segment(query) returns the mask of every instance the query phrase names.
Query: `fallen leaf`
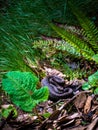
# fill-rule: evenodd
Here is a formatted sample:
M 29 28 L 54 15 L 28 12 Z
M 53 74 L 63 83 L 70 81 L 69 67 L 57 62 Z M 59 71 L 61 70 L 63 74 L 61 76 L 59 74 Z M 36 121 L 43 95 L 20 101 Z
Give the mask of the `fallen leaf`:
M 85 104 L 84 109 L 84 114 L 86 114 L 90 111 L 91 107 L 91 104 L 92 98 L 93 97 L 89 96 L 88 97 Z
M 28 114 L 21 114 L 23 115 L 19 115 L 16 119 L 17 122 L 22 122 L 28 120 L 32 119 L 31 120 L 33 121 L 37 119 L 39 117 L 35 116 L 32 116 Z
M 86 94 L 85 93 L 81 93 L 80 95 L 76 97 L 75 102 L 74 102 L 77 109 L 82 109 L 84 106 L 86 99 Z
M 70 130 L 87 130 L 86 129 L 86 127 L 85 126 L 81 127 L 83 126 L 77 126 L 79 127 L 75 127 L 71 129 L 71 127 Z M 69 128 L 67 129 L 64 130 L 69 130 Z
M 79 113 L 75 113 L 67 117 L 67 119 L 72 119 L 79 118 L 80 117 Z
M 53 75 L 54 75 L 64 78 L 65 76 L 62 72 L 58 71 L 58 70 L 45 67 L 44 67 L 46 74 L 50 76 Z
M 61 112 L 60 110 L 56 110 L 50 115 L 49 119 L 52 120 L 56 120 Z
M 97 126 L 98 127 L 97 123 L 98 125 L 98 117 L 94 120 L 93 121 L 88 127 L 87 130 L 95 130 L 95 128 L 93 127 Z M 97 127 L 97 129 L 98 129 L 98 128 Z

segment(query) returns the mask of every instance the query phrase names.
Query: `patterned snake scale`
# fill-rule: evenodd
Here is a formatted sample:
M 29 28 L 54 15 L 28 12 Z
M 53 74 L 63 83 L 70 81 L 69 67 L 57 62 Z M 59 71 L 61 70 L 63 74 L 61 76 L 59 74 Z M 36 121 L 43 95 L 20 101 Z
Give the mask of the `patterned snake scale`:
M 69 96 L 73 95 L 73 92 L 72 87 L 71 89 L 68 85 L 66 88 L 65 81 L 63 78 L 53 75 L 54 76 L 48 76 L 43 79 L 42 78 L 41 85 L 44 86 L 48 86 L 50 94 L 49 95 L 50 100 L 56 101 L 60 99 L 64 99 L 69 97 Z

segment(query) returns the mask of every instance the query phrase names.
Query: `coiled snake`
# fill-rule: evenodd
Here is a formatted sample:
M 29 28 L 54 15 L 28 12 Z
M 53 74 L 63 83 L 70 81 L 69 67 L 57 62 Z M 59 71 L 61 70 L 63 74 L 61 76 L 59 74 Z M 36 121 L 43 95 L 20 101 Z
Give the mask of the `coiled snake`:
M 66 87 L 64 79 L 60 77 L 56 76 L 52 75 L 54 76 L 48 76 L 43 79 L 42 80 L 41 82 L 42 86 L 48 86 L 50 94 L 49 97 L 50 99 L 56 101 L 60 99 L 64 99 L 69 97 L 69 96 L 73 95 L 73 90 L 71 88 L 67 87 Z

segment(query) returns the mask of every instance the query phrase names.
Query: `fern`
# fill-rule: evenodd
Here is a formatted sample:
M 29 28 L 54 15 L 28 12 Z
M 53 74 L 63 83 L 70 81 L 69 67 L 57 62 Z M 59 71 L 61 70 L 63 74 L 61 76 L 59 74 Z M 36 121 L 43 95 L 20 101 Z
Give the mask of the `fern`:
M 32 44 L 35 39 L 42 39 L 40 38 L 41 34 L 45 34 L 49 36 L 54 36 L 55 34 L 48 24 L 45 22 L 47 21 L 49 22 L 53 20 L 62 23 L 68 23 L 73 24 L 77 23 L 77 22 L 72 13 L 67 2 L 69 1 L 60 0 L 62 1 L 56 0 L 49 0 L 51 1 L 43 0 L 33 0 L 35 1 L 30 0 L 24 1 L 26 0 L 18 1 L 14 0 L 9 2 L 9 8 L 5 8 L 3 13 L 0 14 L 0 41 L 0 67 L 2 72 L 0 74 L 8 70 L 32 71 L 30 67 L 31 66 L 37 66 L 38 69 L 39 67 L 36 60 L 36 59 L 39 60 L 40 58 L 39 59 L 40 55 L 42 60 L 46 58 L 45 52 L 49 55 L 48 49 L 46 46 L 46 51 L 43 52 L 44 56 L 40 53 L 38 49 L 32 47 L 31 42 Z M 81 57 L 83 55 L 82 52 L 87 54 L 86 58 L 93 54 L 93 50 L 91 55 L 89 50 L 90 49 L 84 50 L 84 44 L 81 50 L 80 51 L 78 46 L 74 48 L 75 47 L 70 44 L 69 46 L 69 40 L 68 43 L 66 43 L 59 45 L 52 42 L 52 46 L 55 44 L 55 46 L 50 48 L 50 54 L 47 58 L 48 60 L 51 56 L 52 61 L 56 64 L 55 61 L 59 59 L 56 56 L 60 55 L 58 53 L 55 57 L 55 55 L 53 51 L 58 50 L 62 51 L 63 56 L 64 55 L 70 55 L 70 54 Z M 86 6 L 88 4 L 92 1 L 90 0 L 76 0 L 75 2 L 84 9 Z M 24 59 L 28 62 L 29 60 L 29 65 L 27 65 Z M 87 11 L 91 10 L 90 6 Z M 40 50 L 43 51 L 42 47 Z M 73 42 L 75 41 L 71 38 Z M 42 42 L 41 43 L 39 42 L 41 46 Z M 94 13 L 92 9 L 93 15 Z M 80 40 L 79 42 L 82 44 Z
M 9 5 L 7 9 L 6 7 L 4 12 L 6 12 L 4 15 L 4 17 L 1 13 L 0 26 L 3 26 L 3 28 L 9 31 L 12 35 L 18 33 L 20 33 L 20 35 L 24 34 L 25 31 L 30 37 L 35 38 L 35 37 L 39 38 L 39 34 L 46 34 L 50 36 L 51 36 L 53 32 L 49 26 L 47 25 L 46 20 L 49 22 L 53 20 L 62 23 L 70 23 L 71 25 L 75 25 L 78 23 L 71 11 L 68 4 L 68 0 L 48 0 L 33 0 L 33 3 L 32 0 L 28 0 L 26 1 L 24 0 L 20 1 L 14 0 L 12 1 L 8 1 L 9 3 Z M 78 0 L 74 1 L 80 9 L 85 10 L 83 9 L 87 8 L 87 14 L 91 11 L 92 17 L 94 16 L 95 12 L 93 12 L 97 10 L 97 0 L 93 1 L 94 4 L 95 2 L 93 10 L 91 10 L 92 2 L 91 4 L 91 0 Z M 3 5 L 4 4 L 3 0 L 2 0 L 1 5 L 3 1 Z M 88 8 L 87 6 L 88 4 Z M 15 27 L 17 28 L 14 28 Z
M 52 60 L 55 62 L 53 59 L 54 57 L 55 59 L 55 55 L 59 56 L 60 53 L 66 57 L 67 56 L 72 57 L 70 58 L 74 57 L 72 58 L 77 58 L 81 56 L 81 54 L 76 51 L 74 47 L 73 47 L 69 44 L 63 40 L 59 40 L 59 41 L 55 39 L 54 41 L 51 37 L 50 40 L 37 40 L 33 42 L 32 47 L 32 48 L 36 50 L 36 53 L 37 51 L 40 52 L 39 54 L 37 53 L 38 54 L 38 58 L 40 58 L 37 60 L 43 60 L 41 59 L 45 60 L 47 57 L 47 60 L 51 61 Z
M 83 14 L 85 13 L 83 13 L 74 5 L 70 2 L 68 2 L 73 13 L 77 18 L 83 30 L 82 29 L 83 33 L 82 33 L 85 38 L 86 36 L 86 39 L 89 43 L 94 51 L 98 53 L 98 45 L 97 47 L 98 43 L 97 45 L 98 39 L 98 30 L 94 24 L 95 23 L 91 22 L 92 21 L 88 19 L 90 18 L 88 18 Z
M 97 46 L 98 38 L 98 31 L 94 24 L 80 11 L 79 10 L 77 7 L 70 2 L 67 3 L 69 4 L 71 9 L 72 9 L 72 11 L 77 18 L 82 28 L 79 35 L 79 32 L 77 33 L 78 32 L 72 29 L 71 30 L 62 28 L 55 25 L 49 23 L 52 28 L 56 31 L 58 35 L 62 37 L 66 42 L 70 44 L 70 46 L 72 46 L 80 55 L 81 58 L 82 56 L 87 59 L 90 60 L 94 60 L 93 56 L 97 53 L 98 53 L 98 44 Z M 81 36 L 83 37 L 80 37 Z
M 65 40 L 67 42 L 77 50 L 77 52 L 81 54 L 81 56 L 85 57 L 87 59 L 91 60 L 92 58 L 91 57 L 95 54 L 93 50 L 90 48 L 89 47 L 86 42 L 79 38 L 74 34 L 73 34 L 70 32 L 69 32 L 66 30 L 62 28 L 60 28 L 52 24 L 50 26 Z
M 61 51 L 62 52 L 67 56 L 73 58 L 71 57 L 76 58 L 77 58 L 81 56 L 81 55 L 78 51 L 77 52 L 75 48 L 68 43 L 63 40 L 62 40 L 58 42 L 57 42 L 56 46 L 55 46 L 57 50 Z

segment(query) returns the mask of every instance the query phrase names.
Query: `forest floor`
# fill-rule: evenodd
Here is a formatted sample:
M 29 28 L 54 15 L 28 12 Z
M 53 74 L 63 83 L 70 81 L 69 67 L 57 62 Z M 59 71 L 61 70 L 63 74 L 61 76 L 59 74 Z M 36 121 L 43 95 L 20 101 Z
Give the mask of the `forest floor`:
M 28 113 L 23 111 L 18 107 L 14 105 L 6 94 L 0 89 L 0 130 L 98 130 L 98 95 L 93 94 L 91 90 L 83 91 L 82 89 L 82 85 L 88 78 L 88 74 L 87 74 L 85 79 L 80 79 L 76 78 L 70 81 L 65 79 L 65 82 L 70 85 L 73 89 L 74 93 L 70 96 L 64 99 L 60 99 L 57 101 L 53 101 L 49 99 L 48 100 L 48 101 L 38 104 L 32 111 L 32 113 Z M 95 67 L 92 63 L 89 67 L 89 64 L 84 64 L 84 62 L 80 65 L 84 67 L 80 68 L 82 71 L 82 72 L 86 70 L 87 73 L 88 71 L 92 73 L 96 72 L 98 69 L 98 67 Z M 14 106 L 17 111 L 17 115 L 16 117 L 12 116 L 14 115 L 14 111 L 11 111 L 7 117 L 5 118 L 1 115 L 1 111 L 4 109 L 10 108 L 8 107 L 10 106 Z M 51 68 L 50 76 L 51 75 L 58 75 L 58 73 L 62 75 L 64 75 L 61 73 L 57 70 L 52 69 L 52 66 Z M 6 2 L 2 3 L 6 6 L 8 6 L 8 3 Z M 70 64 L 71 67 L 74 67 L 74 63 Z M 98 23 L 96 19 L 96 26 L 97 24 Z M 3 8 L 2 5 L 0 8 Z M 7 21 L 8 19 L 4 20 Z M 5 23 L 4 26 L 6 25 Z
M 13 106 L 17 109 L 18 115 L 15 119 L 15 117 L 13 117 L 13 112 L 12 110 L 7 118 L 1 118 L 0 127 L 1 130 L 98 130 L 98 95 L 94 95 L 90 90 L 86 91 L 84 91 L 81 89 L 82 83 L 83 85 L 84 80 L 75 79 L 71 81 L 66 81 L 67 83 L 72 85 L 74 90 L 74 94 L 65 99 L 61 99 L 57 101 L 53 101 L 49 99 L 48 101 L 38 104 L 35 109 L 33 109 L 32 113 L 27 113 L 21 110 L 15 106 Z M 2 97 L 2 103 L 1 108 L 6 108 L 11 105 L 13 105 L 6 95 L 3 92 L 0 96 Z M 55 75 L 57 72 L 60 72 L 55 70 Z M 54 70 L 51 70 L 53 74 L 53 72 Z

